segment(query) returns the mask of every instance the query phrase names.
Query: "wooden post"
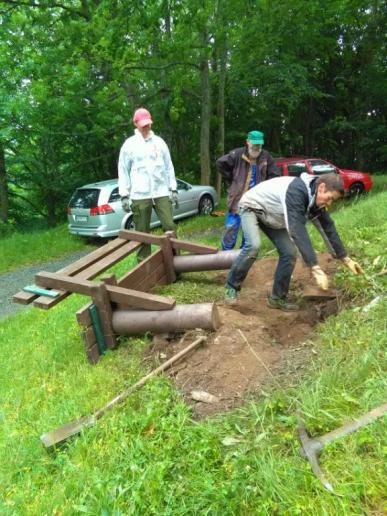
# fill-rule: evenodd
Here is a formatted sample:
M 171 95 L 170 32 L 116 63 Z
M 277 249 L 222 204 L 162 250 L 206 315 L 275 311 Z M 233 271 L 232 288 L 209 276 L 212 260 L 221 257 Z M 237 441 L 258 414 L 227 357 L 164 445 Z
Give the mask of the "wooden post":
M 82 309 L 77 311 L 76 317 L 81 329 L 81 333 L 85 346 L 85 350 L 87 358 L 90 363 L 94 364 L 98 362 L 100 358 L 100 354 L 98 346 L 96 340 L 96 338 L 89 311 Z
M 91 293 L 93 301 L 98 311 L 105 340 L 106 346 L 110 349 L 114 349 L 117 345 L 115 336 L 113 331 L 112 324 L 112 311 L 110 302 L 110 298 L 106 286 L 103 282 L 99 284 L 96 284 L 91 287 Z
M 101 279 L 102 282 L 107 285 L 117 286 L 118 285 L 116 276 L 114 276 L 116 275 L 112 273 L 110 274 L 104 275 Z
M 175 232 L 167 232 L 173 234 L 171 235 L 166 234 L 162 238 L 160 245 L 163 256 L 165 271 L 168 283 L 172 283 L 176 281 L 176 275 L 173 262 L 174 255 L 173 250 L 171 243 L 171 239 Z

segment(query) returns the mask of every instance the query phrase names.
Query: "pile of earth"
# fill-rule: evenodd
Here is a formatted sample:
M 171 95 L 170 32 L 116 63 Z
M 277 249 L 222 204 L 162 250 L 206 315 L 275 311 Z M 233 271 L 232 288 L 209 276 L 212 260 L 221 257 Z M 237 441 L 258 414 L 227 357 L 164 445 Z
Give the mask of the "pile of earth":
M 300 310 L 296 312 L 286 312 L 268 307 L 266 303 L 267 294 L 271 289 L 273 276 L 278 258 L 274 257 L 257 261 L 249 273 L 239 297 L 237 303 L 230 305 L 224 302 L 217 303 L 222 324 L 218 330 L 212 333 L 207 333 L 208 341 L 170 369 L 169 373 L 198 418 L 226 411 L 241 404 L 249 393 L 255 393 L 264 389 L 265 385 L 282 384 L 300 373 L 310 360 L 312 353 L 319 353 L 314 344 L 313 334 L 314 327 L 328 316 L 338 312 L 338 298 L 322 301 L 303 299 L 303 293 L 313 282 L 310 275 L 310 270 L 298 261 L 292 280 L 290 296 L 300 301 Z M 168 358 L 185 347 L 199 335 L 203 334 L 203 330 L 194 330 L 176 338 L 166 335 L 156 335 L 145 354 L 163 359 Z M 336 262 L 329 254 L 320 254 L 319 262 L 328 275 L 332 276 L 336 269 Z M 199 391 L 212 395 L 211 402 L 193 400 L 192 391 Z M 214 284 L 224 284 L 227 272 L 213 274 Z

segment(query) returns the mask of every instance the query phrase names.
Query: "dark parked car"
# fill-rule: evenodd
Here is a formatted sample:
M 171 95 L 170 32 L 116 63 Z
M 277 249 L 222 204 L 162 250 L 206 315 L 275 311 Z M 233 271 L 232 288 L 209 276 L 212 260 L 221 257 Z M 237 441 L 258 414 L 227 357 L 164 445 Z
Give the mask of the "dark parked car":
M 122 208 L 118 188 L 118 179 L 114 179 L 85 185 L 77 189 L 72 196 L 67 209 L 69 228 L 70 233 L 87 237 L 109 237 L 116 236 L 121 229 L 133 229 L 133 218 L 131 213 L 126 213 Z M 210 186 L 195 186 L 177 178 L 179 206 L 173 208 L 174 220 L 178 220 L 191 215 L 200 214 L 210 214 L 219 203 L 215 189 Z M 160 223 L 153 209 L 152 214 L 151 227 L 157 227 Z
M 369 191 L 372 186 L 372 180 L 369 174 L 363 172 L 346 169 L 342 169 L 326 161 L 319 158 L 290 157 L 288 158 L 279 158 L 275 159 L 276 166 L 281 175 L 298 176 L 304 172 L 315 175 L 319 175 L 333 172 L 338 173 L 343 180 L 345 190 L 348 195 L 358 195 Z

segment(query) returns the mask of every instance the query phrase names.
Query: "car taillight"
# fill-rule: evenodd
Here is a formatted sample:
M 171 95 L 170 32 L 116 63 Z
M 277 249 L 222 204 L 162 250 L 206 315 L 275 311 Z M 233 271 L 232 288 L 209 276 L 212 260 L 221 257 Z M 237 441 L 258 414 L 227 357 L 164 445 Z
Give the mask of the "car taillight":
M 70 214 L 72 213 L 70 212 L 72 212 L 70 207 L 67 207 L 67 213 Z
M 89 215 L 91 216 L 102 215 L 112 213 L 114 213 L 114 211 L 110 205 L 108 204 L 104 204 L 106 205 L 102 205 L 95 207 L 91 208 L 90 211 Z

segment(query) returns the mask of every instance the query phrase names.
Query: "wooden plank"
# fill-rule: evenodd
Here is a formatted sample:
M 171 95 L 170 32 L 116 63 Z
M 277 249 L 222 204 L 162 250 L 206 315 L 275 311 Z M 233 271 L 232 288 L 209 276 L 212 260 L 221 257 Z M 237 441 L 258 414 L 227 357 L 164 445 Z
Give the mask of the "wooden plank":
M 81 309 L 76 312 L 76 318 L 77 320 L 79 325 L 83 327 L 88 327 L 92 325 L 92 323 L 88 309 L 91 303 L 90 303 L 86 306 L 86 310 L 84 306 Z
M 148 294 L 131 289 L 105 285 L 111 301 L 123 304 L 127 306 L 134 306 L 140 309 L 151 310 L 167 310 L 172 309 L 176 301 L 172 298 Z M 62 288 L 75 293 L 92 296 L 95 287 L 103 284 L 85 280 L 81 280 L 77 277 L 73 278 L 56 273 L 42 272 L 35 275 L 35 282 L 43 287 Z
M 142 244 L 134 242 L 128 242 L 126 240 L 124 245 L 98 262 L 85 269 L 75 276 L 71 277 L 88 280 L 92 279 L 107 269 L 136 250 Z M 34 306 L 45 309 L 48 309 L 54 306 L 71 294 L 69 291 L 61 290 L 60 295 L 56 298 L 52 299 L 42 296 L 34 301 Z
M 200 244 L 193 243 L 188 241 L 180 240 L 174 238 L 170 238 L 173 249 L 186 251 L 195 254 L 213 254 L 218 252 L 217 248 Z
M 114 285 L 117 286 L 118 284 L 117 280 L 116 275 L 112 273 L 113 274 L 108 274 L 101 278 L 101 281 L 106 284 L 110 285 Z
M 61 273 L 71 276 L 77 274 L 99 260 L 127 243 L 127 239 L 117 238 L 115 240 L 111 241 L 73 263 L 56 272 Z M 40 296 L 31 293 L 27 294 L 21 291 L 13 296 L 13 301 L 22 304 L 29 304 Z
M 25 292 L 26 291 L 20 291 L 14 295 L 13 298 L 13 302 L 21 304 L 26 305 L 30 304 L 33 300 L 37 298 L 37 295 Z
M 84 335 L 85 345 L 85 349 L 91 348 L 97 344 L 94 330 L 93 326 L 89 326 L 84 329 L 83 337 Z
M 143 243 L 150 244 L 160 245 L 163 237 L 158 236 L 147 233 L 130 230 L 121 230 L 118 235 L 120 238 Z
M 92 326 L 82 326 L 82 331 L 81 333 L 85 348 L 85 351 L 88 361 L 93 364 L 97 363 L 100 359 L 100 355 L 98 345 L 97 346 L 94 330 Z
M 146 310 L 171 310 L 175 305 L 175 300 L 170 297 L 156 295 L 120 287 L 108 286 L 107 287 L 111 301 L 127 306 L 134 307 Z
M 99 350 L 97 344 L 96 344 L 90 348 L 87 348 L 85 349 L 87 358 L 90 363 L 94 365 L 94 364 L 98 363 L 101 357 L 99 353 Z
M 82 280 L 77 277 L 73 278 L 63 274 L 57 273 L 52 273 L 43 271 L 35 274 L 35 281 L 39 286 L 48 287 L 59 289 L 66 290 L 71 293 L 76 293 L 84 295 L 92 295 L 91 289 L 96 283 L 86 280 Z
M 135 290 L 139 290 L 144 292 L 148 292 L 158 284 L 160 279 L 164 277 L 166 281 L 166 284 L 169 284 L 170 282 L 165 270 L 164 263 L 162 263 L 156 268 L 152 272 L 152 273 L 141 279 L 139 283 L 136 283 Z
M 141 282 L 137 284 L 135 288 L 143 292 L 150 292 L 157 284 L 157 286 L 169 284 L 169 282 L 165 274 L 164 264 L 160 264 L 159 266 L 152 274 L 149 278 L 143 278 Z M 116 305 L 116 309 L 127 309 L 129 306 L 117 303 Z M 134 309 L 137 307 L 129 307 Z
M 89 312 L 89 308 L 92 304 L 90 301 L 76 312 L 76 316 L 79 324 L 82 326 L 88 326 L 92 324 L 92 323 Z M 87 321 L 88 319 L 89 323 L 83 325 L 83 321 Z
M 143 261 L 131 270 L 118 281 L 118 285 L 121 287 L 135 288 L 135 284 L 136 285 L 145 277 L 153 272 L 153 270 L 163 263 L 163 255 L 161 250 L 158 250 Z

